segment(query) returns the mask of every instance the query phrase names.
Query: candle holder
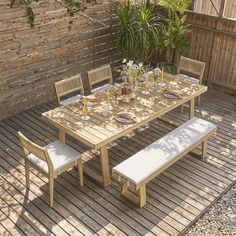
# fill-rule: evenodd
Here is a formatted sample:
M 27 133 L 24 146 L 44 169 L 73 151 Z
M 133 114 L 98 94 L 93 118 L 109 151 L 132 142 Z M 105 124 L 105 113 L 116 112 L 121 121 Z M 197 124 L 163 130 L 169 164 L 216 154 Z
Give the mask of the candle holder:
M 111 101 L 112 97 L 110 95 L 110 90 L 108 90 L 107 93 L 107 101 L 108 109 L 107 107 L 108 111 L 114 110 L 113 109 L 113 108 L 111 104 Z
M 151 94 L 150 93 L 148 90 L 149 85 L 148 87 L 148 82 L 146 79 L 144 86 L 144 91 L 142 91 L 142 94 L 147 95 Z
M 90 119 L 90 116 L 86 113 L 88 112 L 87 109 L 87 103 L 85 95 L 84 98 L 83 105 L 84 103 L 83 108 L 83 115 L 81 116 L 81 120 L 84 120 L 85 121 Z

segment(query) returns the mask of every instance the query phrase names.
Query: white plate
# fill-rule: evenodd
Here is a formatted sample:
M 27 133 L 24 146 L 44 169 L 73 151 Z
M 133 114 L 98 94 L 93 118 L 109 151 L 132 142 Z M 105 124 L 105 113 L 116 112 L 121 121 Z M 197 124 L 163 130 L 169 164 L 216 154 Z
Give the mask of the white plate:
M 94 102 L 86 100 L 87 107 L 88 106 L 93 106 L 98 104 L 98 102 Z M 94 96 L 86 96 L 86 99 L 89 98 L 87 99 L 92 98 L 97 98 Z M 84 97 L 83 98 L 82 96 L 81 101 L 84 105 Z
M 149 91 L 142 91 L 142 94 L 147 95 L 151 94 L 150 93 Z

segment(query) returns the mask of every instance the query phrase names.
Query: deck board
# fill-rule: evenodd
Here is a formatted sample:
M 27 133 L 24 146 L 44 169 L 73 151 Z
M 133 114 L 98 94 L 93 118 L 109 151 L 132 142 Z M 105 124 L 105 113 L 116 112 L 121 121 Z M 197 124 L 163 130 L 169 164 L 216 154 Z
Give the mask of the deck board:
M 114 180 L 106 189 L 85 175 L 84 187 L 80 187 L 76 169 L 62 174 L 56 179 L 55 190 L 55 205 L 52 210 L 48 205 L 48 190 L 47 179 L 32 169 L 30 173 L 31 183 L 30 190 L 26 191 L 23 154 L 16 131 L 20 130 L 27 136 L 39 144 L 44 145 L 57 139 L 57 130 L 41 119 L 41 113 L 53 108 L 56 104 L 52 103 L 44 104 L 0 122 L 0 206 L 0 234 L 11 235 L 112 235 L 132 235 L 173 236 L 182 234 L 236 181 L 236 98 L 213 91 L 209 91 L 201 97 L 201 106 L 196 108 L 196 115 L 213 122 L 218 126 L 218 133 L 209 140 L 209 151 L 206 158 L 202 160 L 196 157 L 191 153 L 187 155 L 150 182 L 147 186 L 147 204 L 141 210 L 120 196 L 120 184 Z M 187 109 L 181 114 L 178 108 L 166 115 L 164 119 L 156 119 L 146 126 L 134 131 L 112 143 L 108 146 L 109 160 L 111 168 L 159 138 L 187 120 Z M 68 137 L 67 142 L 81 153 L 87 165 L 96 171 L 100 171 L 98 152 L 94 150 L 89 150 L 74 139 Z

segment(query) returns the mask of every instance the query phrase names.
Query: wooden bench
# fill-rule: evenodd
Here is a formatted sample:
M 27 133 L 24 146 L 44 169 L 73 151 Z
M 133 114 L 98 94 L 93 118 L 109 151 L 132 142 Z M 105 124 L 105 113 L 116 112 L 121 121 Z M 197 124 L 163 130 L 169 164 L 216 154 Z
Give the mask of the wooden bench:
M 201 156 L 204 157 L 207 152 L 207 142 L 209 137 L 215 132 L 217 128 L 214 124 L 199 118 L 193 118 L 153 143 L 116 166 L 112 170 L 112 176 L 121 182 L 121 194 L 133 202 L 142 207 L 146 204 L 146 184 L 178 160 L 200 144 L 202 144 L 202 151 Z M 134 194 L 129 190 L 134 189 L 138 195 Z

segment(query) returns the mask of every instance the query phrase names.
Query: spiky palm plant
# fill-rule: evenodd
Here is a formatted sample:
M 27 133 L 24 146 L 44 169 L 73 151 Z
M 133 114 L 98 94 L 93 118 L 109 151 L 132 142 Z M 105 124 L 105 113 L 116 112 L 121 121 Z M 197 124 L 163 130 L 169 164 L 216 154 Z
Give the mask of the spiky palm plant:
M 126 4 L 118 4 L 116 7 L 116 12 L 119 18 L 120 23 L 117 34 L 116 40 L 118 49 L 119 49 L 123 57 L 134 60 L 139 61 L 144 61 L 148 59 L 151 55 L 154 50 L 157 50 L 159 42 L 159 33 L 161 26 L 160 17 L 156 10 L 155 6 L 148 4 L 144 1 L 134 6 L 131 5 L 130 1 Z

